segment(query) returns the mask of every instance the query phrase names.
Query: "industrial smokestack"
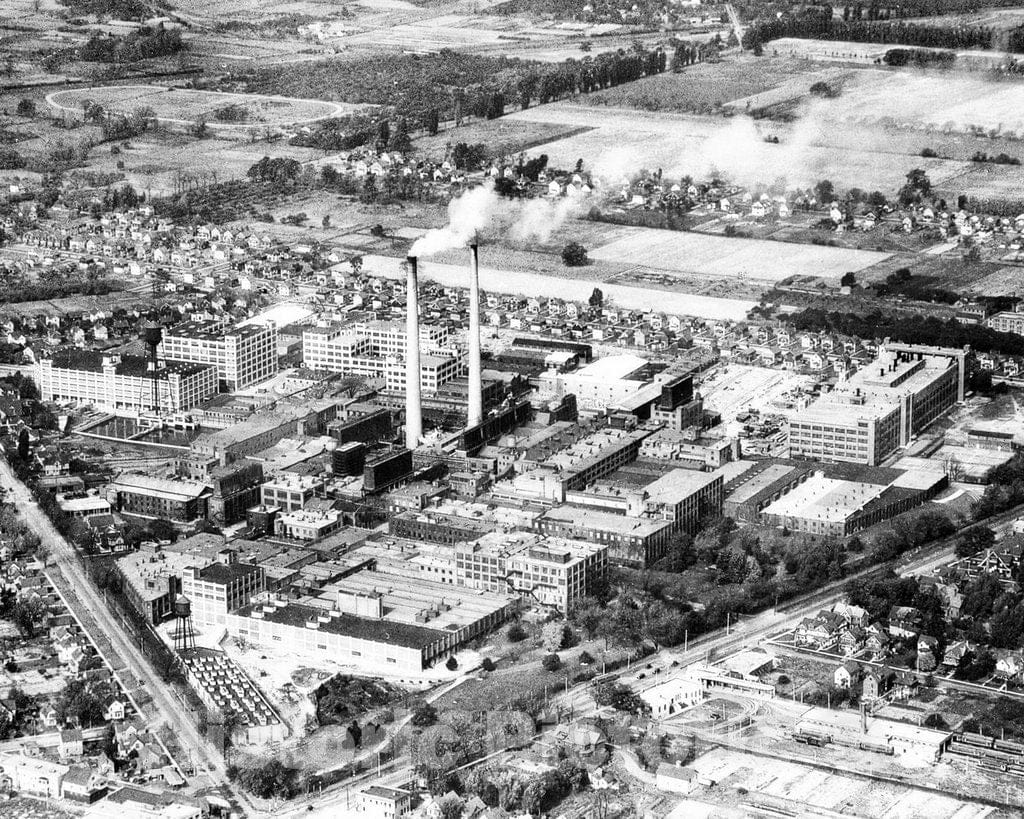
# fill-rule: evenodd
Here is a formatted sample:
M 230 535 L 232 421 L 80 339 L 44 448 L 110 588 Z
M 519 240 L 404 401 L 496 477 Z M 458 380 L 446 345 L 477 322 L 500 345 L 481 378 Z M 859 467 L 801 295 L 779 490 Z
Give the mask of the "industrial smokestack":
M 472 427 L 482 423 L 483 417 L 481 360 L 480 337 L 480 305 L 478 243 L 475 239 L 470 245 L 471 257 L 471 277 L 469 293 L 469 364 L 468 387 L 468 417 L 467 426 Z
M 422 433 L 420 343 L 418 303 L 417 257 L 410 255 L 407 260 L 407 314 L 406 321 L 407 339 L 406 362 L 406 445 L 411 451 L 418 446 Z

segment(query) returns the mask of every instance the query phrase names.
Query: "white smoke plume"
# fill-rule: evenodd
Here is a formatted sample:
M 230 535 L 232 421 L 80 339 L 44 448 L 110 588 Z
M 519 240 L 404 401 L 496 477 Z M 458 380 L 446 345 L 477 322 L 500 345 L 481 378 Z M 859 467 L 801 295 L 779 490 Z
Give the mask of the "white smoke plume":
M 585 201 L 564 197 L 555 198 L 509 199 L 498 195 L 489 183 L 467 191 L 451 201 L 448 208 L 450 220 L 445 227 L 431 230 L 414 242 L 409 251 L 410 256 L 427 257 L 468 245 L 477 234 L 501 232 L 516 242 L 529 242 L 544 243 L 568 219 L 582 211 Z
M 467 191 L 449 203 L 449 223 L 445 227 L 431 230 L 415 242 L 409 251 L 409 255 L 426 257 L 440 253 L 446 250 L 467 245 L 476 234 L 490 227 L 493 215 L 496 211 L 498 195 L 489 186 L 485 185 Z

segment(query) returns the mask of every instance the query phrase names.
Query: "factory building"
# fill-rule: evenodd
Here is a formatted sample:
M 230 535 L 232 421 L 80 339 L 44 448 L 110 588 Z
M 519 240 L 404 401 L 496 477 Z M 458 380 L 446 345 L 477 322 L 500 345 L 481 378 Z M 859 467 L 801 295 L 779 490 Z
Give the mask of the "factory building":
M 876 465 L 905 445 L 964 397 L 965 351 L 886 343 L 878 358 L 805 409 L 793 412 L 789 420 L 789 446 L 791 456 L 822 461 L 839 461 Z
M 303 354 L 305 366 L 314 369 L 373 378 L 383 378 L 387 390 L 404 391 L 407 383 L 406 345 L 407 335 L 404 325 L 389 321 L 375 321 L 347 327 L 312 328 L 303 331 Z M 440 386 L 462 375 L 465 371 L 465 360 L 461 354 L 444 346 L 448 339 L 447 327 L 426 324 L 419 327 L 421 355 L 420 368 L 423 392 L 429 394 L 435 394 Z
M 495 593 L 512 591 L 529 600 L 566 612 L 596 584 L 607 575 L 608 546 L 543 536 L 525 532 L 492 532 L 475 541 L 455 544 L 456 579 L 460 585 Z
M 273 326 L 249 325 L 232 327 L 219 322 L 184 322 L 166 331 L 159 348 L 165 358 L 216 366 L 222 389 L 229 391 L 239 390 L 273 377 L 278 370 L 277 343 L 277 331 Z
M 235 552 L 224 550 L 219 561 L 200 567 L 193 565 L 183 571 L 180 592 L 191 601 L 193 619 L 198 627 L 223 627 L 226 623 L 227 614 L 248 603 L 252 597 L 264 591 L 266 582 L 264 569 L 260 566 L 239 562 L 235 558 Z
M 563 504 L 547 511 L 536 521 L 535 530 L 543 534 L 580 540 L 607 546 L 608 550 L 608 560 L 612 563 L 633 568 L 649 568 L 665 555 L 674 531 L 673 523 L 667 520 L 633 517 Z
M 157 360 L 156 370 L 152 369 L 152 362 L 141 356 L 128 356 L 67 348 L 40 359 L 36 365 L 35 379 L 42 399 L 47 401 L 89 403 L 116 413 L 154 413 L 171 414 L 187 411 L 217 393 L 217 373 L 213 366 L 177 360 Z
M 600 358 L 572 372 L 563 372 L 557 369 L 549 369 L 538 377 L 538 391 L 542 400 L 556 400 L 567 394 L 575 394 L 580 410 L 594 412 L 617 406 L 647 386 L 650 380 L 645 374 L 650 364 L 646 359 L 631 354 L 624 354 Z
M 180 523 L 188 523 L 208 517 L 208 502 L 213 491 L 206 485 L 198 482 L 157 478 L 144 475 L 123 473 L 108 486 L 108 498 L 115 510 L 123 514 L 154 519 L 161 518 Z
M 1003 311 L 995 314 L 987 320 L 987 325 L 990 329 L 1001 332 L 1013 333 L 1019 335 L 1024 335 L 1024 311 Z
M 869 527 L 921 505 L 935 496 L 948 485 L 948 477 L 941 472 L 904 471 L 899 472 L 891 481 L 882 483 L 830 477 L 820 470 L 764 508 L 759 515 L 759 523 L 817 535 L 843 537 Z
M 324 480 L 311 475 L 300 475 L 292 473 L 284 473 L 265 482 L 261 485 L 260 503 L 267 506 L 278 506 L 285 514 L 303 509 L 314 498 L 323 495 Z

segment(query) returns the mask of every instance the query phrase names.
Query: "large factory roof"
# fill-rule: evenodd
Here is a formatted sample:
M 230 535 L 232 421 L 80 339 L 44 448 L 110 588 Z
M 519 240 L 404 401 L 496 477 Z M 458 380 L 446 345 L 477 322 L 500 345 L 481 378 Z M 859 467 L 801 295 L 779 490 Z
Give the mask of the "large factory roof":
M 116 492 L 129 492 L 135 494 L 164 498 L 177 501 L 184 501 L 193 500 L 213 491 L 203 483 L 182 480 L 158 478 L 140 474 L 122 473 L 111 484 L 111 488 Z
M 733 503 L 741 504 L 751 500 L 761 493 L 774 487 L 776 483 L 792 480 L 799 473 L 810 471 L 810 466 L 799 467 L 785 463 L 761 462 L 766 465 L 762 468 L 756 467 L 735 479 L 733 491 L 729 492 L 731 487 L 727 486 L 728 500 Z
M 701 472 L 681 468 L 672 470 L 648 485 L 643 489 L 647 494 L 647 499 L 652 502 L 671 503 L 680 501 L 721 480 L 721 476 L 717 474 Z
M 170 552 L 140 551 L 118 559 L 117 567 L 124 581 L 131 587 L 138 598 L 147 602 L 151 602 L 168 594 L 170 590 L 168 579 L 172 577 L 180 577 L 186 568 L 195 565 L 196 560 L 192 555 Z
M 822 473 L 817 473 L 766 508 L 764 514 L 794 517 L 832 522 L 843 522 L 883 493 L 887 487 L 880 485 L 849 481 L 825 477 Z
M 233 327 L 218 321 L 186 321 L 178 324 L 165 331 L 164 338 L 186 338 L 220 342 L 229 337 L 249 337 L 259 335 L 273 329 L 255 324 L 241 325 Z
M 491 532 L 474 541 L 457 544 L 457 551 L 480 552 L 506 556 L 527 555 L 533 559 L 564 565 L 583 560 L 598 552 L 605 550 L 607 546 L 559 537 L 546 536 L 530 532 L 515 531 L 511 532 Z
M 542 516 L 541 520 L 562 522 L 575 526 L 585 526 L 596 530 L 613 532 L 617 534 L 639 537 L 646 537 L 673 526 L 672 522 L 667 520 L 631 517 L 601 510 L 567 505 L 563 505 L 551 509 Z
M 102 354 L 102 352 L 69 348 L 55 351 L 49 358 L 52 368 L 103 373 L 105 363 L 112 364 L 116 375 L 130 377 L 151 377 L 150 360 L 143 356 Z M 158 379 L 165 380 L 172 374 L 183 376 L 193 375 L 214 367 L 214 365 L 160 359 L 157 374 Z
M 599 358 L 575 371 L 572 375 L 598 380 L 619 380 L 627 378 L 648 365 L 648 361 L 641 357 L 630 354 L 622 354 Z
M 323 608 L 293 603 L 282 605 L 257 603 L 244 606 L 238 610 L 237 615 L 248 618 L 255 614 L 258 619 L 304 629 L 307 623 L 316 622 L 319 630 L 366 641 L 383 642 L 407 648 L 423 649 L 443 638 L 443 631 L 427 627 L 360 617 L 335 611 L 326 612 Z M 320 622 L 322 616 L 327 622 Z
M 544 463 L 548 466 L 565 471 L 582 471 L 606 458 L 614 452 L 644 439 L 652 433 L 653 429 L 641 428 L 629 431 L 605 428 L 580 439 L 567 448 L 549 457 Z
M 429 624 L 429 628 L 446 631 L 457 630 L 477 622 L 482 618 L 500 611 L 511 603 L 512 596 L 493 593 L 482 595 L 471 589 L 431 580 L 411 564 L 407 575 L 389 571 L 363 570 L 330 583 L 321 590 L 317 601 L 308 603 L 318 608 L 334 608 L 339 593 L 350 595 L 380 595 L 383 609 L 382 624 L 403 623 L 410 625 Z M 424 612 L 430 612 L 428 621 L 418 621 Z

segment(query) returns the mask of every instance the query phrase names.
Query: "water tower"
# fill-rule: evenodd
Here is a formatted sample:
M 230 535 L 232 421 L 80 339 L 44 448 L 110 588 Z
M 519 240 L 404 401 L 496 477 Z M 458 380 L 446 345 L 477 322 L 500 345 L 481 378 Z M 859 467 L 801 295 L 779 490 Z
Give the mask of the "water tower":
M 175 650 L 181 654 L 196 649 L 195 636 L 191 613 L 191 604 L 189 599 L 180 593 L 176 598 L 174 604 L 174 628 L 172 633 Z
M 141 332 L 141 339 L 146 347 L 147 369 L 147 374 L 151 382 L 152 393 L 151 397 L 153 412 L 159 415 L 160 410 L 159 397 L 158 349 L 162 339 L 162 328 L 158 323 L 148 322 L 143 325 Z

